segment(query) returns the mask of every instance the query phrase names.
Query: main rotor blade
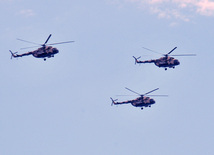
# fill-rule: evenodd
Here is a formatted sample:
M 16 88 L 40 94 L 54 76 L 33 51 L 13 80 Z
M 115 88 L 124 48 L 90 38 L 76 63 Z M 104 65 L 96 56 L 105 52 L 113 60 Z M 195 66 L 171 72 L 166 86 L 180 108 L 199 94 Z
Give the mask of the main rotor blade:
M 164 53 L 157 52 L 153 50 L 149 49 L 145 47 L 141 47 L 147 50 L 155 53 L 163 55 L 162 54 Z
M 174 51 L 177 47 L 176 47 L 170 51 L 167 55 L 168 55 Z
M 30 47 L 20 48 L 21 50 L 26 49 L 39 47 L 42 45 L 39 46 L 34 46 Z
M 168 95 L 146 95 L 148 96 L 152 96 L 163 97 L 168 97 Z
M 196 56 L 196 54 L 180 54 L 178 55 L 169 55 L 172 56 Z
M 145 95 L 146 95 L 155 91 L 159 89 L 160 88 L 157 88 L 153 90 L 144 94 Z
M 140 96 L 142 95 L 126 87 L 124 88 L 126 89 Z
M 47 44 L 48 45 L 54 45 L 58 44 L 71 43 L 75 41 L 68 41 L 66 42 L 61 42 L 57 43 Z
M 17 38 L 17 40 L 29 43 L 38 45 L 42 45 L 40 44 L 28 41 L 21 39 Z
M 118 96 L 138 96 L 136 95 L 115 95 Z
M 43 45 L 45 45 L 49 40 L 52 35 L 51 33 Z

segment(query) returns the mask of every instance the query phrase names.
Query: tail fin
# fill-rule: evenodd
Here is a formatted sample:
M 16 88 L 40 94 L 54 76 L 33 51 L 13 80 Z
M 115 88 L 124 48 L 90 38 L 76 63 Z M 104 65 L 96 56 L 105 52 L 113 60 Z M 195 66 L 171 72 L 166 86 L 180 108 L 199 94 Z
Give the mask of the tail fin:
M 116 104 L 116 102 L 114 102 L 118 100 L 116 99 L 117 100 L 113 100 L 110 96 L 110 98 L 112 101 L 111 106 L 114 104 Z
M 14 56 L 15 59 L 16 55 L 15 54 L 19 52 L 14 52 L 14 53 L 10 50 L 9 50 L 11 54 L 11 60 Z
M 133 56 L 133 57 L 135 60 L 135 64 L 138 63 L 138 59 L 142 58 L 141 57 L 141 56 L 137 58 Z

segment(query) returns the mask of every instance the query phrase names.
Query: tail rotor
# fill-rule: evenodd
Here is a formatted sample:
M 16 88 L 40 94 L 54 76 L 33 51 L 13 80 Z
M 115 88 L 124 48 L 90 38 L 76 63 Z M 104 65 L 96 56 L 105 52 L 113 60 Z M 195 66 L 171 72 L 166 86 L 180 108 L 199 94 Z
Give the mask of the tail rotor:
M 135 60 L 135 64 L 138 63 L 138 59 L 142 58 L 141 57 L 141 56 L 137 58 L 133 56 L 133 57 Z
M 11 60 L 14 56 L 15 59 L 16 55 L 15 54 L 19 52 L 14 52 L 14 53 L 10 50 L 9 50 L 11 54 Z
M 118 99 L 113 100 L 111 97 L 110 98 L 112 101 L 111 106 L 112 106 L 117 103 L 114 102 L 118 100 Z

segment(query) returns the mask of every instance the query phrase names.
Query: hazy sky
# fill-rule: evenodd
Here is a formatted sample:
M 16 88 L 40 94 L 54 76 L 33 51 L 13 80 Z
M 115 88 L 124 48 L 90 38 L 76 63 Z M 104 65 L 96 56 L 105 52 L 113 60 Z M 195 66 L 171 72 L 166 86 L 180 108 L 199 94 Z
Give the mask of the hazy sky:
M 213 70 L 214 50 L 214 1 L 208 0 L 101 0 L 84 1 L 66 0 L 61 1 L 41 0 L 34 1 L 30 0 L 0 0 L 0 17 L 1 21 L 0 28 L 1 35 L 0 40 L 0 68 L 1 72 L 0 91 L 0 155 L 69 155 L 73 154 L 80 155 L 90 154 L 95 155 L 131 155 L 150 155 L 213 154 L 214 135 L 213 130 L 214 108 L 213 99 L 214 86 L 213 82 L 214 76 Z M 21 54 L 29 50 L 19 50 L 32 45 L 16 40 L 19 38 L 38 43 L 43 43 L 51 33 L 50 43 L 74 40 L 74 43 L 55 46 L 59 49 L 59 54 L 46 61 L 29 56 L 11 60 L 9 50 L 16 51 Z M 135 65 L 132 56 L 142 56 L 141 60 L 154 59 L 162 56 L 147 51 L 141 47 L 146 47 L 162 53 L 167 53 L 175 47 L 179 47 L 172 54 L 182 54 L 195 53 L 197 57 L 177 57 L 181 64 L 174 69 L 165 70 L 152 64 Z M 111 106 L 110 97 L 123 101 L 136 98 L 138 96 L 115 96 L 119 95 L 134 95 L 123 88 L 126 87 L 143 94 L 156 88 L 161 88 L 152 94 L 166 94 L 170 97 L 153 97 L 157 103 L 150 108 L 141 109 L 129 105 Z

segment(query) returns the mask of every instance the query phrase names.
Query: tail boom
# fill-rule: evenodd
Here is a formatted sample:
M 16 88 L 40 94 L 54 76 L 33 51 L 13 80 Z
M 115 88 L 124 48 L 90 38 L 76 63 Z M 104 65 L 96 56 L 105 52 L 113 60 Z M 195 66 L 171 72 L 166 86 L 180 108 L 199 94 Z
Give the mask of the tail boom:
M 14 53 L 10 50 L 9 50 L 11 54 L 11 59 L 14 58 L 25 56 L 32 55 L 33 53 L 34 52 L 29 52 L 21 54 L 16 54 L 19 52 L 14 52 Z

